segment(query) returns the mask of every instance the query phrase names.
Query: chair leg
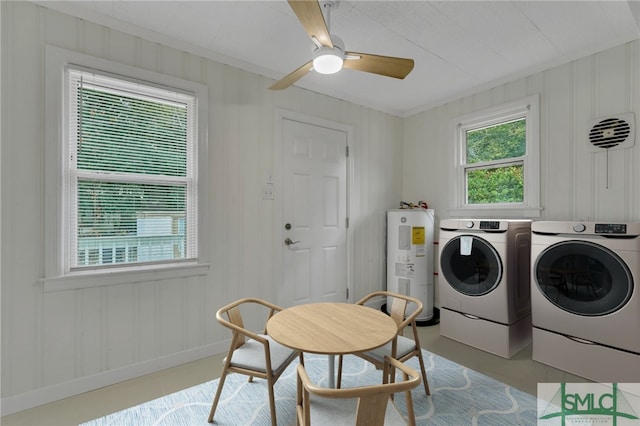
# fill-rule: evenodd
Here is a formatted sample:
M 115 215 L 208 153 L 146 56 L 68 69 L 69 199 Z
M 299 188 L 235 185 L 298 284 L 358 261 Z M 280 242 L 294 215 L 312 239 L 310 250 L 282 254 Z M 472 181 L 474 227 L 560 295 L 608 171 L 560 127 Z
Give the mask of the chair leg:
M 416 426 L 415 413 L 412 399 L 411 390 L 407 390 L 405 395 L 408 415 L 408 425 L 411 426 Z
M 431 395 L 430 390 L 427 379 L 426 371 L 422 354 L 421 352 L 417 354 L 418 357 L 421 370 L 421 373 L 424 386 L 426 395 Z
M 406 391 L 405 396 L 407 409 L 408 425 L 411 426 L 416 426 L 415 415 L 414 407 L 412 397 L 412 393 L 411 389 Z M 404 381 L 410 380 L 407 374 L 403 372 L 403 377 Z
M 274 392 L 274 383 L 271 382 L 271 380 L 268 380 L 269 392 L 269 399 L 271 414 L 271 422 L 272 426 L 277 426 L 276 417 L 276 410 Z
M 208 423 L 213 423 L 213 419 L 221 393 L 222 390 L 226 379 L 227 371 L 225 370 L 222 374 L 220 378 L 220 379 L 216 393 L 210 412 L 208 419 Z
M 336 388 L 339 389 L 341 388 L 342 368 L 343 366 L 343 355 L 339 355 L 338 360 L 338 368 L 337 375 Z

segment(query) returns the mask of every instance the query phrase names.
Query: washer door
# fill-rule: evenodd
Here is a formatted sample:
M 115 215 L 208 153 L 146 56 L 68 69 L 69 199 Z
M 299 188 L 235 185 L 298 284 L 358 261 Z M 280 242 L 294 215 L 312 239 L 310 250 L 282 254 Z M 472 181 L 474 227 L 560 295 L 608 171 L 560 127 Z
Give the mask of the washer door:
M 570 240 L 552 245 L 545 249 L 538 257 L 534 266 L 534 278 L 539 289 L 548 300 L 559 308 L 574 314 L 589 316 L 602 316 L 616 311 L 623 307 L 631 297 L 633 288 L 633 280 L 629 268 L 614 252 L 603 246 L 586 241 Z
M 468 235 L 460 235 L 450 240 L 441 250 L 440 272 L 453 288 L 463 294 L 471 296 L 479 296 L 487 294 L 497 287 L 502 277 L 502 262 L 495 248 L 485 240 L 476 236 Z

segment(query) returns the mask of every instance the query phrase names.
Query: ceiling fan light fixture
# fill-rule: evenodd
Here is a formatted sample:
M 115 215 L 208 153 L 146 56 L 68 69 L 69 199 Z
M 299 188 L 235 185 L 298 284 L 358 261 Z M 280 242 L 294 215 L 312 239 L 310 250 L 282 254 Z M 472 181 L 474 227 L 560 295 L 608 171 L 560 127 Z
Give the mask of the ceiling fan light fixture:
M 313 67 L 316 72 L 323 74 L 332 74 L 336 73 L 342 69 L 344 61 L 344 54 L 342 50 L 336 47 L 332 48 L 323 46 L 314 51 Z

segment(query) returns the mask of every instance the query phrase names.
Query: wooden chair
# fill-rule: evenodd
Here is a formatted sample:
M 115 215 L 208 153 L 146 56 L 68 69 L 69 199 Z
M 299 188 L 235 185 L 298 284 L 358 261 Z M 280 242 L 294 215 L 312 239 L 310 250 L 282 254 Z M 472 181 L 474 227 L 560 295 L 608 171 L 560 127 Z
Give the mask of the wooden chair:
M 382 384 L 356 387 L 345 389 L 338 389 L 321 387 L 312 383 L 303 365 L 299 365 L 297 369 L 298 373 L 296 407 L 298 426 L 321 425 L 338 426 L 342 425 L 359 426 L 405 425 L 415 426 L 415 415 L 411 395 L 411 390 L 420 384 L 420 376 L 416 371 L 396 360 L 386 356 L 384 360 L 384 379 Z M 390 396 L 399 392 L 405 392 L 407 400 L 407 419 L 405 420 Z M 403 380 L 399 382 L 390 382 L 385 379 L 396 369 L 402 372 Z
M 303 354 L 278 343 L 266 334 L 266 321 L 283 308 L 263 300 L 255 298 L 243 298 L 223 307 L 217 311 L 216 318 L 219 323 L 232 331 L 231 345 L 225 359 L 220 379 L 208 420 L 209 424 L 213 422 L 214 415 L 227 375 L 231 372 L 248 375 L 250 383 L 256 377 L 267 379 L 272 426 L 276 426 L 276 410 L 273 386 L 289 364 L 299 355 L 300 363 L 303 364 Z M 258 310 L 266 312 L 265 329 L 259 334 L 245 328 L 241 313 L 241 307 L 254 311 Z
M 423 306 L 421 301 L 413 297 L 386 291 L 378 291 L 369 294 L 356 303 L 362 305 L 370 303 L 374 300 L 384 298 L 387 304 L 387 310 L 398 326 L 398 333 L 392 341 L 385 345 L 371 351 L 353 354 L 373 363 L 378 369 L 382 369 L 385 355 L 403 362 L 415 356 L 418 358 L 426 395 L 430 394 L 423 357 L 416 325 L 416 317 L 421 313 Z M 337 387 L 341 387 L 342 367 L 342 356 L 339 356 L 338 369 Z M 403 333 L 407 327 L 411 328 L 413 338 L 405 337 Z M 412 313 L 405 317 L 408 306 L 415 308 Z

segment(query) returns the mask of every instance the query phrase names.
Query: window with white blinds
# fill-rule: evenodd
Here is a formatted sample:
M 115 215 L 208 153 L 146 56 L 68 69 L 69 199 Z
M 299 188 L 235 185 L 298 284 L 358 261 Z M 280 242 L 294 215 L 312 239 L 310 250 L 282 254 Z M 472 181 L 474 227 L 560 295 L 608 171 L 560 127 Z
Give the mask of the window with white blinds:
M 194 94 L 70 66 L 66 70 L 66 106 L 67 116 L 65 157 L 67 174 L 65 178 L 68 230 L 67 271 L 192 261 L 197 259 L 197 153 L 196 98 Z

